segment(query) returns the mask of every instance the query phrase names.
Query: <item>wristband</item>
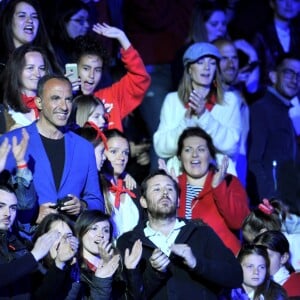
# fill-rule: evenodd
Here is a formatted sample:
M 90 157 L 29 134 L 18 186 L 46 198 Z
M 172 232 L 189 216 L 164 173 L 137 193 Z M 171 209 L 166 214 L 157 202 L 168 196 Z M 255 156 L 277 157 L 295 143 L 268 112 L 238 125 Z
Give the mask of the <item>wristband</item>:
M 27 163 L 19 165 L 17 165 L 17 167 L 18 169 L 22 169 L 27 168 Z

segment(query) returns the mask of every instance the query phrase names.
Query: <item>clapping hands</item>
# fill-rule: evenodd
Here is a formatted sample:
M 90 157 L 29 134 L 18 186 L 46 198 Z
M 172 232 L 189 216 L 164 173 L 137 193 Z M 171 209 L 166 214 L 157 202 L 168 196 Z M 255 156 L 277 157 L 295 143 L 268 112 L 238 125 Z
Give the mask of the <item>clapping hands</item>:
M 139 262 L 141 258 L 142 254 L 142 243 L 139 239 L 137 240 L 136 240 L 133 246 L 131 252 L 127 247 L 125 251 L 124 262 L 127 269 L 135 269 Z

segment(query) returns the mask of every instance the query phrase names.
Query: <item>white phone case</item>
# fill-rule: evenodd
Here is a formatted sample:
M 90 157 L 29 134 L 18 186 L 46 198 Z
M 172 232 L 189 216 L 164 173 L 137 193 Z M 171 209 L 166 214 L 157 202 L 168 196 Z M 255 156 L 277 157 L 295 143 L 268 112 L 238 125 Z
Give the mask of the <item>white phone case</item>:
M 69 76 L 68 77 L 71 82 L 72 82 L 78 79 L 78 68 L 76 63 L 67 63 L 65 66 L 66 75 L 67 74 L 73 73 Z

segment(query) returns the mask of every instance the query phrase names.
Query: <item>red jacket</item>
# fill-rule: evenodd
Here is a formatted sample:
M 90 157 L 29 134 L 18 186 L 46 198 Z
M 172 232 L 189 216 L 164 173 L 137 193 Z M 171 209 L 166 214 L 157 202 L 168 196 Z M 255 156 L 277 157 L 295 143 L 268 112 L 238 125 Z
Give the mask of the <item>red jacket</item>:
M 283 285 L 283 287 L 286 291 L 288 295 L 288 297 L 293 297 L 300 296 L 300 273 L 298 272 L 296 273 L 292 273 L 288 279 Z
M 245 217 L 250 213 L 248 203 L 247 195 L 240 181 L 234 176 L 228 174 L 221 184 L 217 188 L 212 188 L 211 184 L 213 177 L 213 171 L 209 171 L 203 189 L 196 198 L 192 201 L 192 219 L 201 219 L 206 223 L 212 227 L 227 247 L 231 249 L 234 254 L 237 254 L 240 248 L 240 242 L 236 236 L 231 230 L 239 230 Z M 186 192 L 187 182 L 187 177 L 185 173 L 178 177 L 181 191 L 178 212 L 178 217 L 185 217 Z
M 121 57 L 127 71 L 127 74 L 125 75 L 118 81 L 111 86 L 99 90 L 94 93 L 94 95 L 103 101 L 108 112 L 109 124 L 109 129 L 115 128 L 122 131 L 122 119 L 132 112 L 136 107 L 140 105 L 150 85 L 151 80 L 149 75 L 146 70 L 142 60 L 137 51 L 131 46 L 127 50 L 121 49 Z

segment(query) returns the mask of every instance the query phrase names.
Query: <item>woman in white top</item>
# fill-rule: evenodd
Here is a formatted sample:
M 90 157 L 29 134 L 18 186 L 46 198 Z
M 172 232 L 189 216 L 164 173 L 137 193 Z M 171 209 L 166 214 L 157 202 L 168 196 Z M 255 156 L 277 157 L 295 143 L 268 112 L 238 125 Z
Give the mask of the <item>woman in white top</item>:
M 182 79 L 177 92 L 169 93 L 164 101 L 161 112 L 159 126 L 154 136 L 154 147 L 159 157 L 166 158 L 170 158 L 176 155 L 177 145 L 178 139 L 183 130 L 189 127 L 196 126 L 200 127 L 204 130 L 213 138 L 214 144 L 219 153 L 226 154 L 231 160 L 229 167 L 228 172 L 236 175 L 235 166 L 234 164 L 238 150 L 241 133 L 241 119 L 239 101 L 235 94 L 231 92 L 223 91 L 220 79 L 218 63 L 220 58 L 219 50 L 213 45 L 209 43 L 195 43 L 188 48 L 183 56 L 184 72 Z M 220 154 L 217 159 L 221 159 Z M 172 163 L 176 160 L 172 158 Z M 176 167 L 176 163 L 171 165 Z

